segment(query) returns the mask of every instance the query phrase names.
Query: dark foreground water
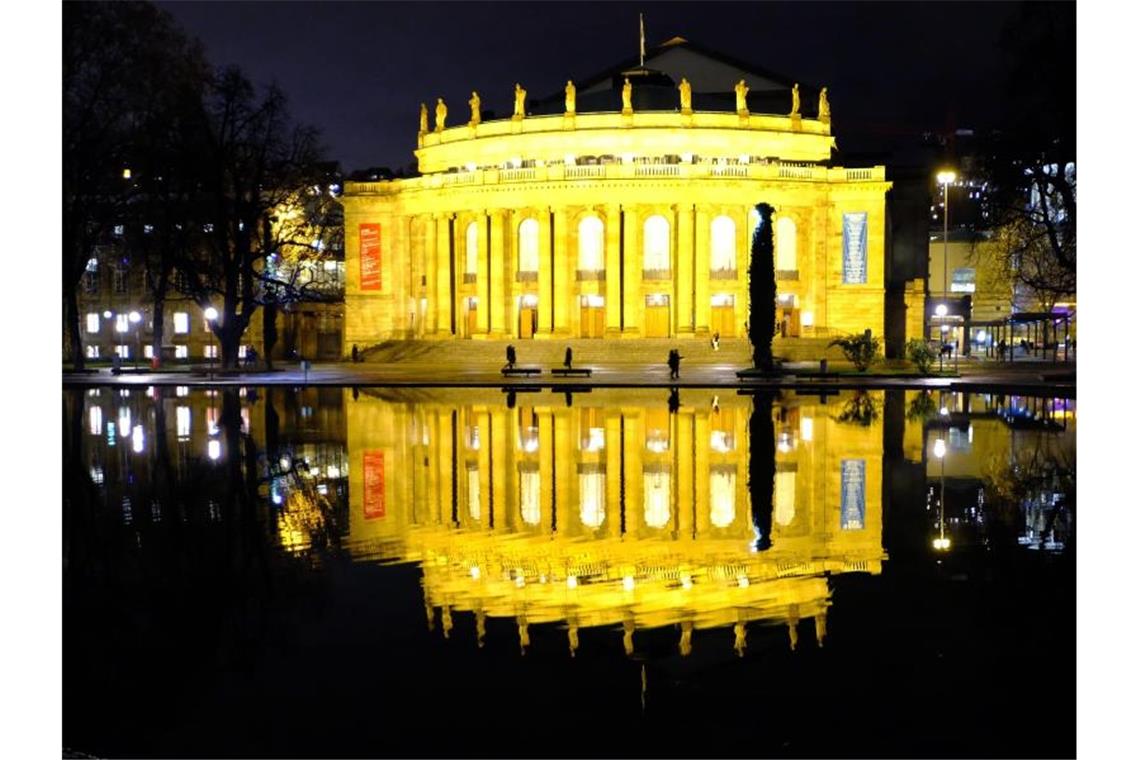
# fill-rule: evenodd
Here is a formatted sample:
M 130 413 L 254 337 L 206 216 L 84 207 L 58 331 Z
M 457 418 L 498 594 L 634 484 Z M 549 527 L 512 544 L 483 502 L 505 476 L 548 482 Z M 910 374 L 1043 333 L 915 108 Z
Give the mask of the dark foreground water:
M 462 389 L 425 392 L 368 389 L 122 390 L 64 390 L 64 747 L 101 756 L 1050 756 L 1075 755 L 1075 404 L 1073 400 L 897 391 L 810 396 L 614 390 L 564 395 Z

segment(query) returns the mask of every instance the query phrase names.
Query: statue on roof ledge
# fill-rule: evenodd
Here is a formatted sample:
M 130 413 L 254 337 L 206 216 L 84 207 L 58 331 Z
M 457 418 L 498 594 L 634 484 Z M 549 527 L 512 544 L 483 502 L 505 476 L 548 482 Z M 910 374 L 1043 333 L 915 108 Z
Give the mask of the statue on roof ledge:
M 469 124 L 473 127 L 478 125 L 481 121 L 480 108 L 481 101 L 476 91 L 473 91 L 469 103 L 471 110 L 471 116 Z
M 798 83 L 795 83 L 792 89 L 792 107 L 790 116 L 800 116 L 800 97 L 798 87 Z
M 420 103 L 419 132 L 421 135 L 427 133 L 429 128 L 428 123 L 428 111 L 425 103 Z
M 628 77 L 625 77 L 622 89 L 622 113 L 625 114 L 632 113 L 632 86 Z
M 818 115 L 819 120 L 824 121 L 829 121 L 831 116 L 830 112 L 830 108 L 827 96 L 827 87 L 823 87 L 820 93 Z
M 568 80 L 565 89 L 565 113 L 571 115 L 575 114 L 576 110 L 576 90 L 575 86 L 571 80 Z
M 749 89 L 742 78 L 735 86 L 736 102 L 736 110 L 739 115 L 744 116 L 748 115 L 747 101 L 746 100 Z
M 683 114 L 692 114 L 692 97 L 691 86 L 687 79 L 683 77 L 679 86 L 680 94 L 680 106 Z
M 436 132 L 442 132 L 445 127 L 445 123 L 447 115 L 447 108 L 442 98 L 437 98 L 437 104 L 435 110 L 435 116 L 436 120 L 435 129 Z
M 519 83 L 516 82 L 514 96 L 514 111 L 512 119 L 521 119 L 525 117 L 525 100 L 527 92 L 523 89 Z

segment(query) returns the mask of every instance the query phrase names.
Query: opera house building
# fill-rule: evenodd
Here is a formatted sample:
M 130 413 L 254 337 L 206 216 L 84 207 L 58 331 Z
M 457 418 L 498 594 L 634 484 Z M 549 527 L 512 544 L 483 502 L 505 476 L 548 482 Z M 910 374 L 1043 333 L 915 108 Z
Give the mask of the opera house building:
M 483 112 L 478 92 L 462 105 L 435 98 L 421 106 L 417 177 L 346 183 L 343 197 L 346 231 L 346 343 L 367 347 L 389 340 L 535 340 L 744 337 L 748 318 L 748 281 L 754 234 L 763 217 L 756 207 L 771 208 L 778 301 L 776 328 L 784 338 L 808 340 L 864 331 L 883 332 L 885 196 L 890 187 L 883 166 L 849 168 L 831 165 L 835 141 L 826 89 L 815 90 L 674 38 L 643 59 L 574 83 L 544 99 L 530 100 L 523 84 L 515 84 L 513 115 L 497 117 Z

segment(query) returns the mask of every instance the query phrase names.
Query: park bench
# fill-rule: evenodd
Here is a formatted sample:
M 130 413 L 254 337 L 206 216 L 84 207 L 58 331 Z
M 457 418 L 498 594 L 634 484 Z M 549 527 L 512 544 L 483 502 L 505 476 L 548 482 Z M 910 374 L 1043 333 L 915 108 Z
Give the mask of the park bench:
M 501 369 L 503 376 L 523 376 L 540 375 L 542 372 L 541 368 L 535 367 L 513 367 L 506 366 Z
M 551 375 L 564 377 L 575 376 L 579 376 L 590 377 L 592 374 L 592 368 L 574 368 L 560 367 L 551 369 Z

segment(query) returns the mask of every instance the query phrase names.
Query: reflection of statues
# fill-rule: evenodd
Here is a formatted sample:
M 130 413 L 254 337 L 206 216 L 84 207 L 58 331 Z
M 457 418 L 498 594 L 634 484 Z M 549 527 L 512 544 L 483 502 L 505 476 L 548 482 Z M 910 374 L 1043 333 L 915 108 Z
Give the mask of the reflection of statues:
M 815 625 L 817 645 L 822 647 L 826 636 L 826 611 L 821 611 L 815 618 Z
M 798 643 L 798 630 L 797 628 L 798 620 L 790 620 L 787 624 L 789 635 L 789 645 L 791 650 L 794 651 Z
M 622 99 L 622 113 L 632 113 L 632 86 L 627 76 L 624 81 L 621 95 Z
M 450 605 L 444 605 L 442 614 L 443 634 L 445 639 L 449 638 L 449 634 L 453 627 L 453 623 Z
M 485 624 L 485 614 L 484 610 L 480 609 L 476 611 L 476 622 L 477 644 L 479 648 L 483 648 L 486 633 Z
M 430 631 L 434 630 L 434 617 L 435 619 L 434 607 L 429 603 L 425 601 L 425 610 L 427 617 L 427 622 L 428 630 Z
M 682 78 L 679 88 L 680 92 L 680 105 L 682 113 L 687 114 L 692 112 L 692 99 L 691 86 L 686 78 Z
M 565 90 L 565 112 L 568 114 L 574 114 L 576 111 L 576 88 L 572 81 L 568 80 Z
M 632 619 L 628 618 L 623 621 L 623 644 L 624 650 L 627 656 L 632 656 L 634 652 L 633 636 L 635 628 L 635 624 Z
M 739 621 L 734 626 L 734 648 L 738 657 L 743 657 L 747 645 L 746 640 L 746 629 L 743 621 Z
M 419 134 L 426 134 L 429 128 L 428 117 L 428 111 L 425 103 L 421 103 L 420 107 L 419 126 Z
M 798 87 L 798 83 L 793 85 L 792 94 L 792 103 L 791 116 L 798 116 L 800 109 L 800 97 Z
M 568 633 L 570 656 L 574 657 L 579 645 L 578 626 L 575 624 L 571 624 Z
M 736 110 L 739 115 L 747 115 L 748 111 L 746 99 L 749 89 L 742 78 L 734 88 L 736 96 Z
M 526 649 L 530 644 L 529 632 L 528 627 L 528 623 L 525 617 L 519 617 L 516 619 L 517 623 L 520 643 L 520 648 L 522 655 L 526 655 Z
M 520 84 L 516 83 L 514 95 L 515 97 L 513 119 L 522 119 L 525 115 L 525 100 L 527 92 L 522 88 Z
M 471 110 L 470 126 L 475 126 L 479 124 L 481 120 L 481 115 L 480 106 L 481 102 L 477 92 L 473 91 L 469 103 Z
M 830 108 L 827 96 L 827 88 L 823 87 L 820 93 L 819 99 L 818 118 L 822 121 L 830 120 Z
M 442 98 L 438 98 L 435 110 L 435 119 L 436 117 L 435 132 L 441 132 L 445 127 L 445 123 L 447 115 L 447 108 Z
M 690 656 L 692 649 L 692 643 L 693 623 L 689 621 L 682 622 L 682 630 L 679 648 L 681 656 Z

